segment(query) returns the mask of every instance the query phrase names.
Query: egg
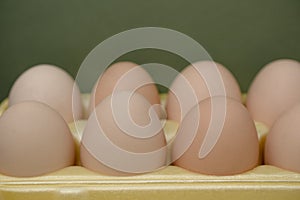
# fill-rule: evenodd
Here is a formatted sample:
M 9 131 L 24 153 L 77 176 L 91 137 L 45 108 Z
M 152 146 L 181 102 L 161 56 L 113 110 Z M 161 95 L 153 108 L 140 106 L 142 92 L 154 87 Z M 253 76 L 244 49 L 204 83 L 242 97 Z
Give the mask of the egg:
M 180 122 L 189 110 L 203 99 L 213 96 L 227 96 L 237 100 L 237 101 L 241 102 L 241 92 L 238 84 L 236 80 L 229 70 L 220 64 L 212 61 L 201 61 L 192 64 L 184 69 L 176 78 L 172 84 L 169 91 L 166 105 L 167 115 L 168 119 Z M 209 89 L 210 86 L 211 92 Z
M 90 116 L 83 133 L 80 152 L 82 165 L 91 170 L 108 175 L 131 175 L 153 171 L 165 166 L 167 155 L 166 140 L 164 134 L 162 125 L 156 112 L 152 109 L 151 104 L 144 96 L 138 93 L 132 93 L 128 91 L 121 91 L 107 97 L 99 103 Z
M 93 89 L 90 101 L 89 111 L 91 112 L 95 107 L 97 105 L 106 97 L 117 91 L 124 91 L 124 90 L 137 92 L 142 95 L 153 105 L 160 105 L 160 100 L 157 88 L 151 77 L 148 72 L 138 65 L 134 63 L 130 62 L 119 62 L 112 65 L 107 69 L 103 73 L 95 85 Z
M 177 134 L 173 144 L 172 159 L 175 160 L 174 165 L 178 166 L 191 171 L 204 174 L 215 175 L 227 175 L 238 174 L 249 170 L 257 166 L 259 161 L 259 144 L 258 137 L 254 123 L 246 108 L 238 101 L 224 97 L 212 97 L 204 100 L 190 110 L 184 118 L 179 126 Z M 207 144 L 214 146 L 205 154 L 201 154 Z M 225 118 L 218 118 L 218 113 L 222 112 L 221 109 L 225 110 Z M 214 108 L 217 115 L 212 115 L 212 104 Z M 187 148 L 183 148 L 182 146 L 188 144 Z M 221 129 L 217 129 L 218 125 Z M 214 132 L 218 130 L 221 132 Z
M 61 69 L 55 66 L 51 65 L 44 64 L 42 65 L 38 65 L 27 70 L 18 77 L 13 86 L 9 94 L 9 106 L 11 106 L 24 101 L 31 100 L 38 101 L 44 103 L 48 105 L 57 111 L 62 115 L 66 122 L 71 122 L 78 119 L 81 119 L 83 114 L 81 98 L 80 91 L 77 85 L 71 76 Z
M 300 102 L 294 106 L 290 109 L 282 114 L 274 123 L 266 139 L 265 148 L 265 163 L 267 164 L 276 166 L 285 169 L 300 173 L 300 125 L 299 121 L 300 117 Z
M 254 120 L 263 123 L 270 128 L 278 117 L 284 112 L 300 101 L 300 63 L 294 60 L 284 59 L 280 59 L 272 62 L 268 64 L 257 74 L 250 87 L 248 92 L 246 105 L 250 113 Z
M 68 166 L 73 165 L 75 156 L 74 151 L 74 144 L 72 136 L 66 123 L 60 114 L 45 104 L 33 101 L 25 101 L 14 105 L 13 105 L 4 112 L 0 119 L 0 173 L 10 176 L 25 177 L 38 176 L 58 170 Z

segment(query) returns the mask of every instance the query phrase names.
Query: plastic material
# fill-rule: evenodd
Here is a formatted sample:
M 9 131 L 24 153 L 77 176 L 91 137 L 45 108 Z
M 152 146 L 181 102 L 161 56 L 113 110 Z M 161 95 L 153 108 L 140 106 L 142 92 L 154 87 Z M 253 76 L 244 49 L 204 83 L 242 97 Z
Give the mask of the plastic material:
M 280 169 L 276 167 L 264 165 L 261 165 L 245 173 L 231 176 L 211 176 L 193 173 L 175 166 L 170 166 L 155 172 L 142 175 L 122 177 L 114 176 L 105 176 L 88 170 L 80 166 L 71 166 L 47 175 L 29 178 L 20 178 L 5 176 L 0 174 L 0 200 L 11 200 L 16 199 L 31 200 L 63 199 L 87 199 L 91 200 L 106 199 L 188 199 L 271 199 L 300 199 L 300 174 Z M 170 140 L 177 128 L 177 124 L 170 121 L 166 123 L 165 129 L 167 140 Z M 259 133 L 263 150 L 263 141 L 267 131 L 261 123 L 256 123 Z M 0 106 L 0 116 L 7 106 L 7 99 Z
M 90 171 L 82 167 L 76 166 L 72 166 L 61 170 L 46 176 L 31 178 L 16 178 L 0 176 L 0 199 L 15 199 L 32 200 L 36 199 L 41 200 L 62 198 L 71 199 L 138 199 L 198 199 L 202 198 L 229 199 L 299 199 L 300 195 L 300 174 L 282 170 L 271 166 L 260 166 L 244 174 L 232 176 L 209 176 L 192 173 L 177 167 L 171 166 L 156 172 L 144 175 L 124 177 L 116 177 L 104 176 Z

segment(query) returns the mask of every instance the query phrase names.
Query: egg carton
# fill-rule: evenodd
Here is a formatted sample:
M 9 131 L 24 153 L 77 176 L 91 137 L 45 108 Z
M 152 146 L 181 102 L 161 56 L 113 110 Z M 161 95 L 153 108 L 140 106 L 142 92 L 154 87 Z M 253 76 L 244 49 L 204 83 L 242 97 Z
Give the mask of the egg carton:
M 157 171 L 145 174 L 132 176 L 108 176 L 93 172 L 81 166 L 80 165 L 79 152 L 80 136 L 86 121 L 78 122 L 79 128 L 75 128 L 74 124 L 68 124 L 75 137 L 77 159 L 76 166 L 71 166 L 46 175 L 28 178 L 12 177 L 0 174 L 0 200 L 15 199 L 62 199 L 124 199 L 197 199 L 201 198 L 210 199 L 214 198 L 219 199 L 295 199 L 300 200 L 300 174 L 282 169 L 272 166 L 262 164 L 251 170 L 241 174 L 226 176 L 219 176 L 205 175 L 191 172 L 176 166 L 171 165 Z M 168 141 L 175 135 L 178 125 L 168 120 L 163 127 Z M 259 136 L 262 156 L 264 140 L 268 130 L 261 123 L 255 123 Z M 8 101 L 6 98 L 0 105 L 0 116 L 4 112 L 8 106 Z M 84 107 L 87 108 L 89 97 L 88 93 L 82 95 Z M 162 104 L 165 104 L 166 94 L 161 95 Z M 242 95 L 245 101 L 246 96 Z M 73 131 L 77 131 L 76 135 Z

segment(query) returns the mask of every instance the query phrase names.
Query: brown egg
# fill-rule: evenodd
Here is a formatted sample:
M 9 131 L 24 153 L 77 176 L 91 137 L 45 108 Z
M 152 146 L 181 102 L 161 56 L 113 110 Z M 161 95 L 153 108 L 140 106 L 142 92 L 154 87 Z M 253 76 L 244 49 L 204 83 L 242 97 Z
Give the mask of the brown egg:
M 184 69 L 176 78 L 172 84 L 170 88 L 167 100 L 167 113 L 168 119 L 180 122 L 188 111 L 194 106 L 202 100 L 209 97 L 214 96 L 227 96 L 237 100 L 237 101 L 241 102 L 241 94 L 239 86 L 233 75 L 232 75 L 230 71 L 220 64 L 215 62 L 209 61 L 200 61 L 189 66 Z M 209 92 L 208 84 L 210 84 L 213 91 Z M 222 85 L 218 85 L 218 83 L 224 84 L 222 89 Z M 201 75 L 206 76 L 204 79 Z M 219 71 L 220 75 L 216 72 Z M 210 83 L 206 82 L 210 80 Z
M 188 170 L 200 173 L 214 175 L 229 175 L 242 173 L 257 166 L 259 161 L 259 145 L 258 138 L 254 123 L 245 107 L 239 101 L 224 97 L 213 97 L 204 100 L 190 110 L 181 123 L 175 140 L 173 146 L 173 152 L 172 156 L 175 161 L 174 164 Z M 221 109 L 225 109 L 224 121 L 218 119 L 218 113 L 222 112 Z M 201 152 L 207 144 L 213 147 L 205 154 L 201 154 Z M 212 115 L 211 105 L 217 106 L 214 108 L 217 115 Z M 184 152 L 182 146 L 186 144 L 190 144 Z M 218 130 L 217 126 L 221 127 L 220 132 L 214 132 Z
M 280 116 L 275 122 L 266 138 L 265 151 L 265 163 L 267 164 L 276 166 L 285 169 L 300 173 L 300 125 L 299 121 L 300 117 L 300 105 L 299 103 L 293 107 Z
M 147 172 L 155 170 L 165 166 L 167 154 L 166 141 L 161 123 L 159 118 L 155 111 L 151 109 L 151 105 L 146 98 L 138 93 L 131 93 L 127 91 L 121 91 L 104 99 L 95 109 L 90 116 L 83 133 L 80 152 L 82 165 L 87 168 L 100 173 L 110 175 L 129 175 Z
M 62 115 L 66 122 L 71 122 L 75 119 L 76 120 L 82 118 L 83 115 L 81 98 L 79 89 L 77 85 L 71 76 L 61 69 L 55 66 L 43 64 L 44 65 L 38 65 L 29 69 L 19 76 L 12 88 L 9 95 L 9 106 L 25 101 L 30 100 L 39 101 L 48 105 L 57 111 Z
M 89 108 L 90 112 L 105 98 L 110 95 L 114 92 L 127 90 L 130 91 L 135 91 L 141 94 L 153 105 L 160 104 L 160 100 L 157 88 L 152 79 L 146 70 L 134 63 L 130 62 L 119 62 L 112 65 L 102 74 L 97 82 L 94 87 L 91 97 L 90 104 Z
M 66 123 L 60 114 L 45 104 L 33 101 L 26 101 L 12 106 L 6 110 L 0 119 L 0 173 L 11 176 L 18 176 L 22 177 L 37 176 L 52 172 L 71 165 L 74 163 L 74 144 L 72 136 Z
M 276 119 L 285 111 L 300 101 L 300 63 L 293 60 L 283 59 L 274 61 L 266 65 L 257 75 L 251 85 L 248 92 L 247 99 L 247 107 L 251 115 L 255 121 L 261 122 L 265 124 L 270 128 L 273 124 Z

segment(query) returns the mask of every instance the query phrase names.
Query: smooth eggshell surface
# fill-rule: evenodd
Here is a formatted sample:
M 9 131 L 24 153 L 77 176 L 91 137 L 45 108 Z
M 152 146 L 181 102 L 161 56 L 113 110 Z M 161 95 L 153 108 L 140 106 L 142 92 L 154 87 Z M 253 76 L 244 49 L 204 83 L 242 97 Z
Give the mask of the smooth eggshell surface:
M 300 101 L 300 63 L 293 60 L 283 59 L 274 61 L 266 65 L 256 76 L 249 89 L 247 97 L 247 102 L 246 104 L 249 111 L 254 120 L 266 124 L 270 128 L 278 117 L 284 112 Z
M 75 120 L 81 119 L 83 116 L 81 97 L 80 91 L 77 85 L 74 81 L 72 77 L 63 70 L 55 66 L 43 64 L 44 65 L 38 65 L 27 70 L 18 77 L 13 86 L 10 92 L 9 97 L 9 106 L 25 101 L 30 100 L 39 101 L 48 105 L 54 109 L 61 114 L 67 123 L 69 123 Z
M 60 114 L 45 104 L 33 101 L 26 101 L 21 103 L 13 105 L 4 112 L 0 119 L 0 172 L 6 175 L 23 177 L 32 176 L 36 176 L 46 174 L 74 164 L 75 152 L 74 142 L 68 126 Z
M 276 166 L 285 169 L 300 173 L 300 125 L 299 121 L 300 117 L 300 104 L 298 104 L 287 111 L 278 118 L 275 122 L 266 138 L 265 149 L 265 163 L 267 164 Z
M 236 100 L 241 102 L 241 92 L 238 84 L 236 80 L 229 70 L 220 64 L 215 62 L 209 61 L 201 61 L 192 64 L 184 69 L 176 78 L 172 84 L 169 91 L 166 105 L 167 115 L 168 119 L 180 122 L 189 110 L 198 103 L 206 98 L 213 96 L 225 96 L 230 97 Z
M 87 168 L 100 173 L 110 175 L 129 175 L 147 172 L 148 169 L 155 169 L 165 166 L 167 156 L 166 141 L 160 119 L 154 110 L 150 111 L 151 105 L 146 98 L 138 93 L 131 93 L 127 91 L 123 91 L 107 97 L 97 106 L 90 116 L 83 133 L 80 152 L 82 165 Z M 155 156 L 150 152 L 161 151 Z M 149 154 L 153 155 L 148 158 Z M 146 157 L 142 155 L 146 153 Z
M 213 97 L 202 101 L 201 101 L 198 106 L 193 107 L 183 120 L 179 127 L 176 138 L 173 145 L 173 159 L 177 158 L 179 154 L 177 149 L 182 149 L 182 145 L 188 143 L 187 138 L 191 140 L 189 146 L 177 160 L 175 160 L 174 164 L 180 167 L 199 173 L 214 175 L 228 175 L 241 173 L 251 169 L 257 166 L 259 161 L 259 145 L 258 138 L 254 123 L 245 107 L 240 102 L 224 97 Z M 216 123 L 210 130 L 209 126 L 216 117 L 212 117 L 211 111 L 212 99 L 216 105 L 215 109 L 225 108 L 226 113 L 224 121 L 216 121 L 218 125 L 224 125 L 217 140 L 214 136 L 216 132 L 211 131 L 216 127 Z M 204 144 L 205 137 L 208 137 L 207 144 L 214 144 L 212 149 L 204 156 L 200 157 L 200 150 Z M 197 123 L 200 125 L 195 129 L 191 128 Z M 194 139 L 189 136 L 195 134 Z M 198 119 L 194 117 L 200 114 Z M 221 113 L 217 110 L 214 110 L 218 113 Z M 224 104 L 224 98 L 226 101 Z
M 148 72 L 141 67 L 134 63 L 130 62 L 119 62 L 112 65 L 107 69 L 102 74 L 97 82 L 94 87 L 91 96 L 89 110 L 90 112 L 105 98 L 115 92 L 124 91 L 124 90 L 131 91 L 135 91 L 139 93 L 145 97 L 152 105 L 160 104 L 160 100 L 157 88 Z

